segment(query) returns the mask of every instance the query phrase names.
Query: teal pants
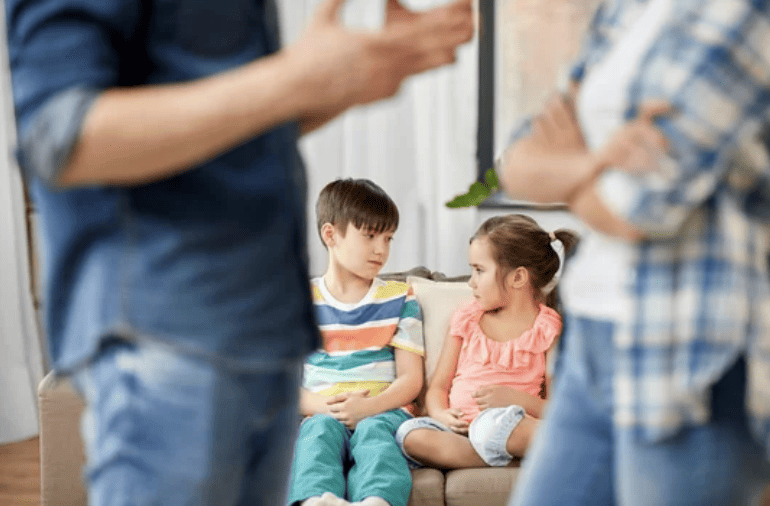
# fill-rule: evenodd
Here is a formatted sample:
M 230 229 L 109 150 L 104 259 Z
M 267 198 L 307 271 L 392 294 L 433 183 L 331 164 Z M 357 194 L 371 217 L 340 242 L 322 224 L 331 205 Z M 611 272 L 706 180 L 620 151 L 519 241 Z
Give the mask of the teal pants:
M 367 497 L 376 496 L 383 498 L 393 506 L 406 506 L 411 490 L 411 474 L 406 461 L 394 437 L 399 426 L 412 416 L 400 409 L 390 411 L 362 420 L 352 432 L 341 423 L 328 415 L 316 415 L 304 421 L 300 428 L 292 468 L 288 503 L 293 506 L 312 496 L 319 496 L 326 492 L 330 492 L 351 502 L 361 501 Z

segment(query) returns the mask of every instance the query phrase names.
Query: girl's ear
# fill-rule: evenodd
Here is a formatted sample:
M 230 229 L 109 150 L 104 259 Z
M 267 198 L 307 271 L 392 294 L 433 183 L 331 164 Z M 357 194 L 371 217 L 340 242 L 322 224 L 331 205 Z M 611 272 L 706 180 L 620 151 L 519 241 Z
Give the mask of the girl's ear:
M 327 222 L 322 225 L 321 230 L 321 236 L 324 243 L 327 247 L 332 247 L 335 242 L 334 238 L 335 232 L 335 228 L 332 224 Z
M 525 287 L 529 285 L 530 279 L 530 275 L 528 270 L 524 267 L 519 267 L 511 271 L 507 276 L 508 284 L 510 288 L 515 289 L 520 289 Z

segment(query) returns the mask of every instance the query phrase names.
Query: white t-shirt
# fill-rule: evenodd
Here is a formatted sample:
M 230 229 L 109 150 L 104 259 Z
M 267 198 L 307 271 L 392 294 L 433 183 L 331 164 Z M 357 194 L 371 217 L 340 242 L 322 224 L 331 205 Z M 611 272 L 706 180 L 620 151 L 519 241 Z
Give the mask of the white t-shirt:
M 628 107 L 628 92 L 637 75 L 640 63 L 668 17 L 673 0 L 650 0 L 647 4 L 629 13 L 623 23 L 627 29 L 618 30 L 612 47 L 603 60 L 590 69 L 582 81 L 577 99 L 578 119 L 588 147 L 593 150 L 602 147 L 619 127 L 625 123 L 624 115 Z M 570 262 L 559 287 L 566 306 L 573 314 L 605 320 L 615 320 L 632 310 L 628 287 L 631 282 L 634 248 L 628 243 L 592 230 L 582 238 L 575 256 Z M 610 172 L 600 178 L 599 191 L 605 201 L 624 201 L 623 186 Z

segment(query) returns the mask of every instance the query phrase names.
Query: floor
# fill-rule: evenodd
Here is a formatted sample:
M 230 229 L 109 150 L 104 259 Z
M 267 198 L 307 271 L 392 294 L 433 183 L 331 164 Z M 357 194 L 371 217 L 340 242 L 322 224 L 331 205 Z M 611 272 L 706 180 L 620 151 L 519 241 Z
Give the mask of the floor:
M 22 442 L 0 445 L 0 506 L 40 506 L 40 471 L 39 436 Z M 763 506 L 770 506 L 770 485 L 761 504 Z
M 39 438 L 35 438 L 15 443 L 0 445 L 0 506 L 40 506 L 40 471 Z

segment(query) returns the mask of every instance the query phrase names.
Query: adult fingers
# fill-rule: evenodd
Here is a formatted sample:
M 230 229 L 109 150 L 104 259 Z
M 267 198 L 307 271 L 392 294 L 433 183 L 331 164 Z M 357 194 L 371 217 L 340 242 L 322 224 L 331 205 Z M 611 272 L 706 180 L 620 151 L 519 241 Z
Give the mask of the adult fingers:
M 658 99 L 653 99 L 643 103 L 639 109 L 638 117 L 651 122 L 658 116 L 665 115 L 672 113 L 674 109 L 668 102 Z
M 341 6 L 345 3 L 346 0 L 323 0 L 317 7 L 310 24 L 314 26 L 331 24 L 335 24 L 339 22 L 339 18 Z

